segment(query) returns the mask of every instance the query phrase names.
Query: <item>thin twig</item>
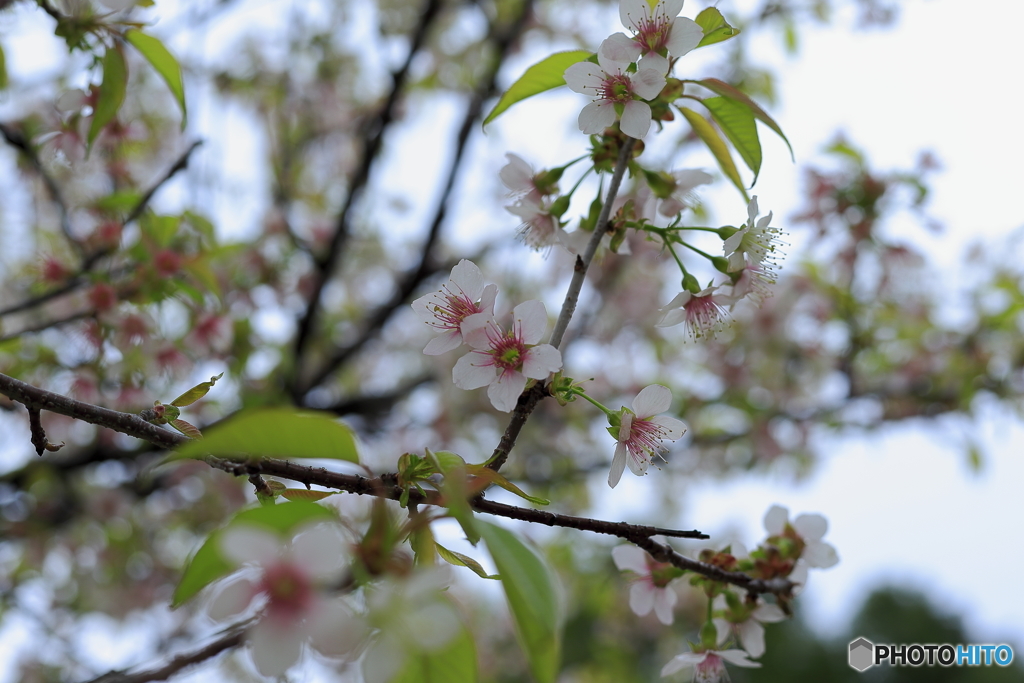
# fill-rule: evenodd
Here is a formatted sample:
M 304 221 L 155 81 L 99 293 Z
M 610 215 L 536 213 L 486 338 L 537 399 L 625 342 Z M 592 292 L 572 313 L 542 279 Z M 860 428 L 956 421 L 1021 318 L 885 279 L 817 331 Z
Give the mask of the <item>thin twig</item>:
M 620 151 L 607 194 L 592 235 L 582 255 L 577 255 L 574 271 L 559 316 L 548 343 L 557 348 L 561 345 L 564 334 L 575 310 L 585 277 L 593 258 L 604 235 L 611 209 L 632 154 L 635 139 L 627 138 Z M 543 383 L 539 382 L 533 386 L 525 390 L 519 399 L 509 423 L 488 463 L 488 467 L 497 472 L 503 466 L 515 444 L 520 432 L 539 401 L 547 395 L 547 389 Z

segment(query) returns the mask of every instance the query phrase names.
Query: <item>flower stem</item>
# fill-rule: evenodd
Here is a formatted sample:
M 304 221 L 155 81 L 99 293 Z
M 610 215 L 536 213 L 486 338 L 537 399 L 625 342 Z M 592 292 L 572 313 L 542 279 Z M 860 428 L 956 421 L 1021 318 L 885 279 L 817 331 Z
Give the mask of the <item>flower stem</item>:
M 617 412 L 611 410 L 585 393 L 582 389 L 577 389 L 572 393 L 583 398 L 604 412 L 604 413 L 609 416 Z

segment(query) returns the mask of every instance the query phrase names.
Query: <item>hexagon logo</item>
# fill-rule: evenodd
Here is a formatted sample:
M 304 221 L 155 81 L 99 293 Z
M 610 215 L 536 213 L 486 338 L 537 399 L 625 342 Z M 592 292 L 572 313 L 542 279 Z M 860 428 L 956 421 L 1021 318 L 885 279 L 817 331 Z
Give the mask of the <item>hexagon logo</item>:
M 873 666 L 873 652 L 874 644 L 861 636 L 849 644 L 849 665 L 860 673 Z

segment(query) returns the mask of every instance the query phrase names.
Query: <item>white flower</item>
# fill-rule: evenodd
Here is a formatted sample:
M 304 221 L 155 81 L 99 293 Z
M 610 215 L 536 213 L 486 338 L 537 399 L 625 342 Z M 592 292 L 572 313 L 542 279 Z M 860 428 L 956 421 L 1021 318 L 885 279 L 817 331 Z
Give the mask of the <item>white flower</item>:
M 691 337 L 697 339 L 712 336 L 724 325 L 728 318 L 724 306 L 732 304 L 734 300 L 732 293 L 718 292 L 719 286 L 712 286 L 695 293 L 685 290 L 670 301 L 662 310 L 663 314 L 661 320 L 657 323 L 657 327 L 670 327 L 684 322 Z
M 703 37 L 703 31 L 693 20 L 677 16 L 683 7 L 683 0 L 659 0 L 653 9 L 647 0 L 620 0 L 620 20 L 634 35 L 630 38 L 618 32 L 609 38 L 625 49 L 630 49 L 631 61 L 635 61 L 638 56 L 643 55 L 638 68 L 652 68 L 662 74 L 667 74 L 670 66 L 669 59 L 662 53 L 666 52 L 677 59 L 695 48 Z
M 658 415 L 670 409 L 672 397 L 669 389 L 661 385 L 653 384 L 642 389 L 632 403 L 632 411 L 623 408 L 617 437 L 618 441 L 614 455 L 608 480 L 609 486 L 613 488 L 617 485 L 626 466 L 635 474 L 639 476 L 645 474 L 650 464 L 652 456 L 662 448 L 662 441 L 673 441 L 681 437 L 686 431 L 686 425 L 679 419 Z
M 668 676 L 688 668 L 694 667 L 693 683 L 728 683 L 730 679 L 724 664 L 724 660 L 736 666 L 751 668 L 759 668 L 762 664 L 750 661 L 747 657 L 747 653 L 741 650 L 732 649 L 723 651 L 686 652 L 676 656 L 665 665 L 660 673 L 662 677 Z
M 299 659 L 305 642 L 324 655 L 343 656 L 352 652 L 364 637 L 367 629 L 342 598 L 332 597 L 326 590 L 339 581 L 348 564 L 348 555 L 344 541 L 335 525 L 321 524 L 299 532 L 290 540 L 261 527 L 239 524 L 223 530 L 220 541 L 220 551 L 225 560 L 237 566 L 254 565 L 255 573 L 228 581 L 214 598 L 208 610 L 209 617 L 221 622 L 242 613 L 257 599 L 264 605 L 258 621 L 249 629 L 248 638 L 255 667 L 266 677 L 279 677 Z
M 761 304 L 764 300 L 772 295 L 771 285 L 775 284 L 777 277 L 774 271 L 765 270 L 763 266 L 748 262 L 740 272 L 738 277 L 732 285 L 731 294 L 733 301 L 729 308 L 734 308 L 736 303 L 748 296 L 756 304 Z
M 537 187 L 535 179 L 536 174 L 533 168 L 524 159 L 513 153 L 506 153 L 508 162 L 499 172 L 499 176 L 503 183 L 510 191 L 513 196 L 525 196 L 536 202 L 540 199 L 542 194 Z
M 423 322 L 441 331 L 441 335 L 431 340 L 424 349 L 426 355 L 439 355 L 459 347 L 464 342 L 460 327 L 463 321 L 471 315 L 488 312 L 493 316 L 493 308 L 497 292 L 497 285 L 490 284 L 485 286 L 481 271 L 473 262 L 463 259 L 453 269 L 449 279 L 440 289 L 417 299 L 410 305 Z
M 534 200 L 528 195 L 516 203 L 505 207 L 507 211 L 519 217 L 524 221 L 519 231 L 519 235 L 525 244 L 537 250 L 557 244 L 565 245 L 566 234 L 560 225 L 557 217 L 550 213 L 550 207 L 544 206 L 543 202 Z
M 670 195 L 659 202 L 658 213 L 667 217 L 673 217 L 680 213 L 686 208 L 693 205 L 692 190 L 701 185 L 710 184 L 713 180 L 713 176 L 704 171 L 697 169 L 683 169 L 674 171 L 670 174 L 675 181 L 675 185 Z
M 623 105 L 620 127 L 624 134 L 636 138 L 643 138 L 649 130 L 651 122 L 651 109 L 648 104 L 635 98 L 652 99 L 660 93 L 666 82 L 663 74 L 652 68 L 643 67 L 630 74 L 625 70 L 633 60 L 628 49 L 610 39 L 605 39 L 598 51 L 598 65 L 585 61 L 569 66 L 564 75 L 567 85 L 576 92 L 597 98 L 581 111 L 578 122 L 580 130 L 587 134 L 598 134 L 613 124 L 617 118 L 616 105 Z
M 366 683 L 386 683 L 402 670 L 407 654 L 437 650 L 456 636 L 461 626 L 460 620 L 451 604 L 439 592 L 448 585 L 448 573 L 441 569 L 418 570 L 407 579 L 387 579 L 367 594 L 368 621 L 378 632 L 363 661 L 363 676 Z
M 778 236 L 783 232 L 777 228 L 769 227 L 772 217 L 771 213 L 757 221 L 759 211 L 757 197 L 753 196 L 748 206 L 748 220 L 745 226 L 724 241 L 723 249 L 728 261 L 728 272 L 737 272 L 744 268 L 748 261 L 772 274 L 776 262 L 775 255 L 778 248 Z
M 612 554 L 615 565 L 619 570 L 632 572 L 637 576 L 630 589 L 630 608 L 637 616 L 645 616 L 653 610 L 661 624 L 672 625 L 674 618 L 673 611 L 678 596 L 669 586 L 674 576 L 670 577 L 668 581 L 657 575 L 658 570 L 670 565 L 654 561 L 647 553 L 637 546 L 627 544 L 613 547 Z
M 766 514 L 764 520 L 764 527 L 772 537 L 784 534 L 788 524 L 799 536 L 805 544 L 800 558 L 808 566 L 814 568 L 829 568 L 838 563 L 839 559 L 835 548 L 829 544 L 821 541 L 828 528 L 828 522 L 824 516 L 817 514 L 801 514 L 790 524 L 788 517 L 788 509 L 778 505 L 773 505 Z
M 462 323 L 463 338 L 475 350 L 459 359 L 453 369 L 453 382 L 462 389 L 474 389 L 489 385 L 488 396 L 496 409 L 509 412 L 513 409 L 529 378 L 534 379 L 546 379 L 548 375 L 561 369 L 562 363 L 560 352 L 550 344 L 538 344 L 547 328 L 547 312 L 542 302 L 534 300 L 519 304 L 513 311 L 513 325 L 509 331 L 502 330 L 489 314 L 482 313 L 471 316 Z
M 786 615 L 778 605 L 765 603 L 759 599 L 755 608 L 743 603 L 742 613 L 738 615 L 732 613 L 728 608 L 728 604 L 724 594 L 719 594 L 715 599 L 714 605 L 716 610 L 726 610 L 726 617 L 716 617 L 714 621 L 718 634 L 718 645 L 723 645 L 731 633 L 735 633 L 739 640 L 741 647 L 753 658 L 760 658 L 765 652 L 765 643 L 763 623 L 776 623 L 786 619 Z M 731 619 L 736 617 L 740 617 L 739 622 Z

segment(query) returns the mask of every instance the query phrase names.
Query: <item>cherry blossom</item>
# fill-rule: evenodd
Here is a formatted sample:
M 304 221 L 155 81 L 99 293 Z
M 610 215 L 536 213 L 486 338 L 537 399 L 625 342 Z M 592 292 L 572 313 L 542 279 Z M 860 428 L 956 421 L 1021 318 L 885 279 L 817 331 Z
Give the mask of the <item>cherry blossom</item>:
M 678 596 L 668 585 L 681 573 L 670 564 L 655 561 L 642 549 L 633 545 L 620 545 L 612 549 L 612 556 L 616 566 L 621 571 L 629 571 L 637 575 L 630 588 L 630 608 L 637 616 L 645 616 L 653 610 L 661 623 L 671 625 L 674 619 L 673 611 Z
M 236 566 L 251 565 L 252 569 L 229 581 L 214 598 L 208 610 L 209 617 L 222 622 L 242 613 L 255 603 L 262 606 L 258 621 L 249 629 L 248 638 L 255 667 L 266 677 L 279 677 L 301 658 L 303 644 L 307 642 L 319 653 L 330 656 L 350 655 L 364 637 L 367 629 L 342 598 L 331 596 L 327 589 L 339 581 L 347 566 L 348 558 L 344 541 L 335 525 L 322 524 L 301 530 L 291 539 L 280 536 L 265 528 L 252 525 L 239 524 L 224 530 L 220 540 L 220 551 L 224 559 Z
M 706 172 L 698 169 L 680 169 L 669 174 L 674 181 L 674 185 L 669 196 L 664 198 L 659 202 L 658 213 L 667 217 L 673 217 L 694 204 L 692 193 L 695 188 L 701 185 L 710 184 L 713 180 L 713 176 Z
M 829 568 L 838 563 L 839 559 L 835 548 L 821 540 L 827 531 L 828 523 L 825 517 L 819 514 L 801 514 L 790 524 L 788 517 L 788 509 L 778 505 L 773 505 L 764 516 L 764 527 L 772 537 L 787 534 L 787 527 L 798 536 L 804 545 L 800 558 L 810 568 Z
M 745 226 L 725 240 L 723 246 L 725 255 L 728 260 L 728 272 L 737 272 L 744 268 L 748 262 L 763 269 L 774 276 L 775 254 L 778 249 L 778 236 L 783 232 L 777 228 L 769 227 L 772 217 L 771 211 L 767 216 L 757 219 L 759 213 L 757 196 L 753 196 L 748 205 L 748 220 Z
M 513 311 L 513 323 L 511 329 L 504 331 L 488 313 L 480 313 L 466 318 L 462 324 L 462 333 L 465 340 L 474 350 L 460 359 L 453 368 L 453 382 L 462 389 L 474 389 L 488 385 L 488 396 L 496 409 L 508 412 L 512 410 L 525 387 L 528 379 L 545 379 L 548 375 L 561 369 L 562 363 L 560 352 L 550 344 L 538 344 L 547 328 L 547 312 L 542 302 L 534 300 L 519 304 Z
M 686 324 L 690 336 L 694 339 L 698 339 L 714 335 L 727 321 L 727 314 L 724 307 L 733 303 L 736 297 L 730 292 L 723 290 L 718 286 L 712 286 L 695 293 L 685 290 L 674 298 L 662 309 L 663 315 L 657 327 L 669 327 L 682 323 Z
M 584 107 L 579 116 L 579 129 L 586 134 L 599 134 L 612 125 L 618 117 L 617 106 L 622 106 L 620 128 L 624 134 L 636 138 L 643 138 L 649 130 L 652 116 L 649 104 L 638 99 L 648 100 L 657 96 L 667 83 L 663 74 L 654 69 L 646 67 L 639 68 L 635 73 L 627 73 L 627 67 L 634 61 L 628 48 L 607 38 L 598 50 L 598 66 L 586 60 L 570 66 L 563 75 L 567 85 L 576 92 L 592 96 L 595 100 Z
M 400 673 L 408 655 L 418 652 L 429 652 L 444 646 L 456 636 L 461 626 L 460 620 L 451 603 L 442 596 L 441 592 L 449 583 L 449 574 L 441 568 L 416 571 L 405 579 L 388 578 L 367 593 L 368 622 L 377 632 L 362 662 L 363 679 L 367 683 L 386 683 Z
M 673 441 L 681 437 L 686 431 L 685 423 L 677 419 L 660 415 L 670 408 L 672 397 L 669 388 L 654 383 L 641 390 L 632 403 L 632 410 L 623 407 L 620 414 L 616 447 L 607 483 L 613 488 L 617 485 L 626 466 L 636 475 L 640 476 L 645 474 L 655 453 L 662 449 L 662 441 Z
M 620 0 L 620 20 L 634 34 L 631 38 L 622 33 L 613 34 L 610 39 L 622 48 L 630 51 L 632 61 L 643 55 L 638 67 L 651 68 L 662 74 L 668 74 L 670 63 L 664 52 L 678 59 L 696 47 L 703 37 L 703 30 L 692 20 L 678 16 L 684 4 L 683 0 L 659 0 L 653 8 L 646 0 Z
M 662 678 L 687 669 L 694 668 L 694 675 L 692 681 L 696 683 L 729 683 L 730 679 L 725 666 L 726 661 L 737 666 L 749 668 L 759 668 L 762 664 L 748 660 L 746 651 L 735 649 L 721 651 L 709 650 L 701 652 L 686 652 L 676 656 L 665 665 L 661 672 Z
M 412 301 L 412 308 L 424 323 L 439 330 L 441 334 L 430 341 L 422 352 L 428 355 L 439 355 L 459 347 L 464 342 L 460 324 L 469 316 L 482 313 L 492 314 L 497 291 L 496 285 L 490 284 L 485 286 L 482 273 L 473 262 L 463 259 L 453 268 L 449 280 L 438 290 Z
M 535 249 L 542 249 L 556 244 L 565 245 L 566 234 L 562 228 L 557 217 L 550 213 L 550 207 L 545 206 L 543 202 L 534 200 L 528 195 L 516 203 L 505 207 L 507 211 L 519 217 L 524 221 L 519 231 L 519 235 L 525 244 Z
M 740 603 L 736 610 L 730 609 L 725 594 L 719 594 L 715 599 L 714 605 L 716 610 L 723 610 L 723 616 L 713 619 L 718 633 L 718 645 L 723 645 L 731 633 L 736 635 L 742 648 L 753 658 L 760 658 L 765 651 L 764 623 L 776 623 L 786 619 L 786 615 L 778 605 L 763 602 L 760 598 L 755 604 Z
M 514 153 L 506 153 L 507 163 L 499 172 L 499 176 L 503 183 L 510 191 L 513 196 L 523 196 L 537 203 L 543 194 L 537 186 L 535 172 L 531 165 Z
M 737 303 L 748 296 L 755 304 L 759 304 L 772 295 L 771 285 L 775 284 L 777 277 L 774 271 L 765 270 L 762 265 L 747 262 L 739 273 L 737 279 L 733 282 L 731 294 L 733 301 L 729 308 L 734 308 Z

